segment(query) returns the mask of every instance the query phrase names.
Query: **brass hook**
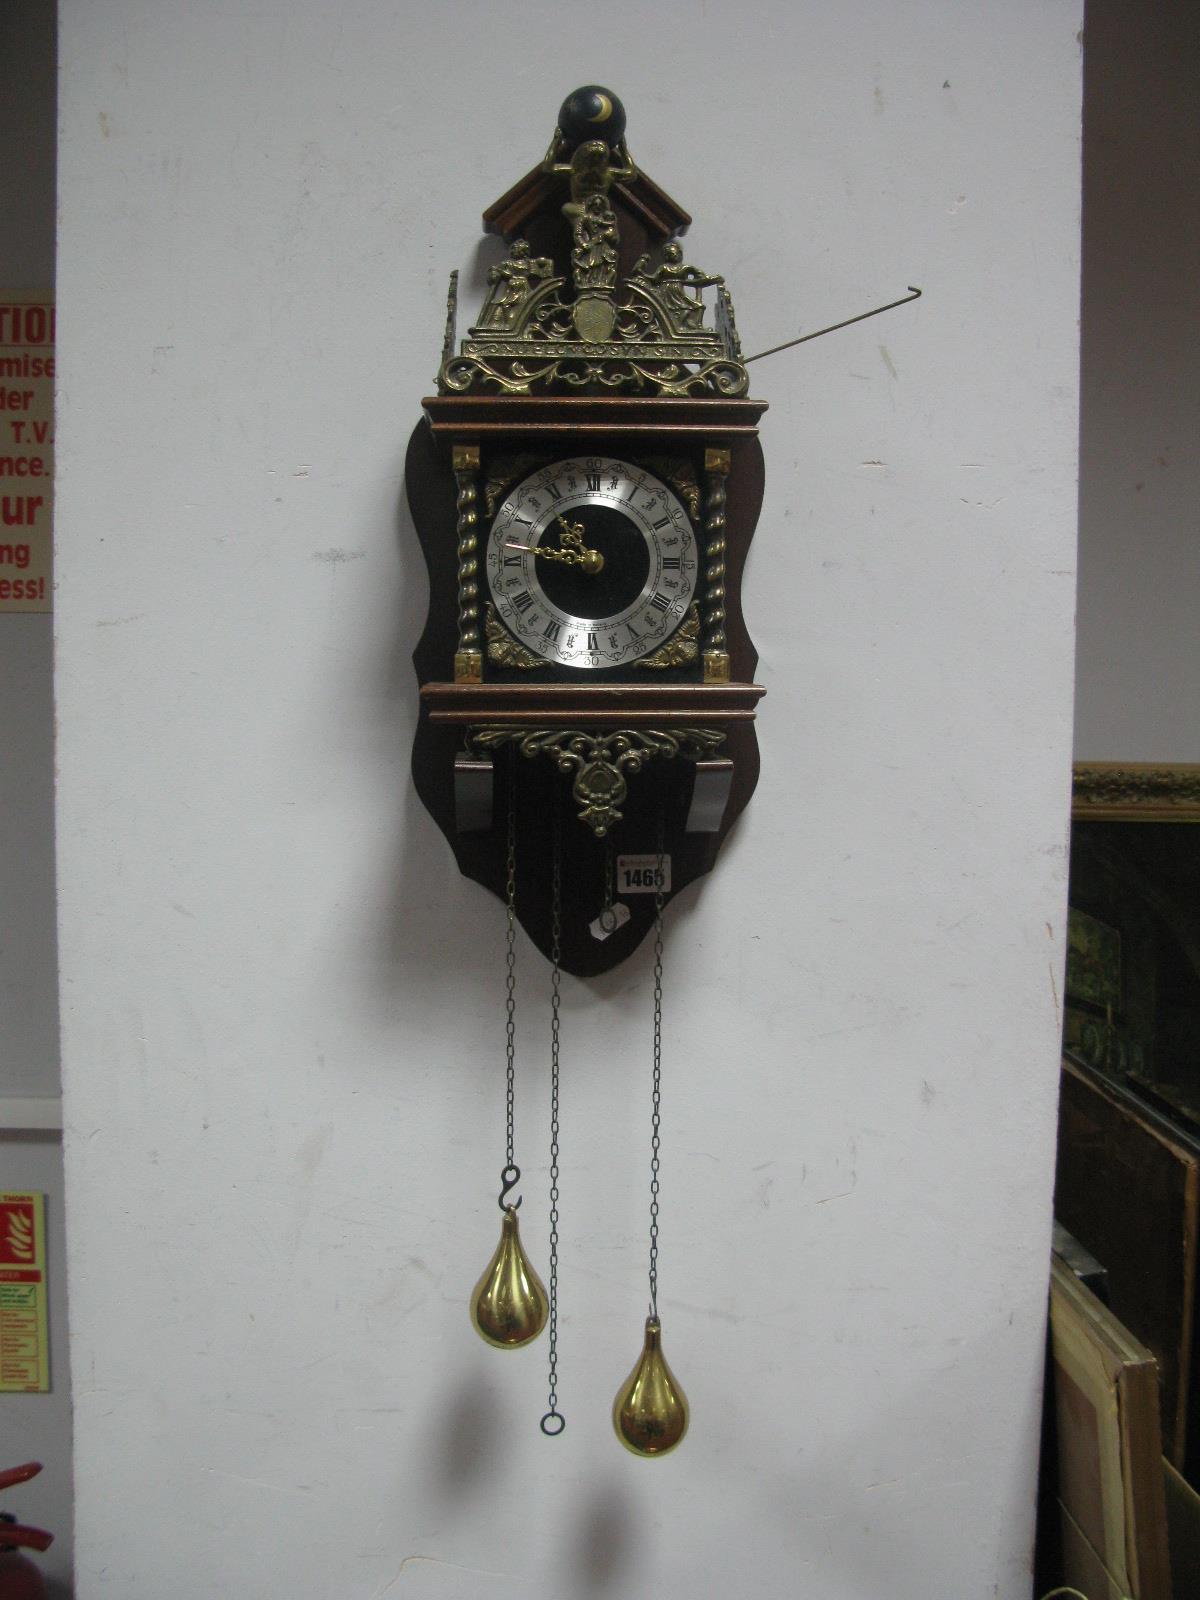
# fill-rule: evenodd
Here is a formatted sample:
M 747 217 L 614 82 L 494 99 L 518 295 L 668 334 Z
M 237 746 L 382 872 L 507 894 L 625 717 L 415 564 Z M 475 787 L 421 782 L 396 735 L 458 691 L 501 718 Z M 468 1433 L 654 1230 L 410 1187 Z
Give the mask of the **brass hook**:
M 519 1183 L 521 1175 L 519 1167 L 511 1163 L 502 1170 L 502 1187 L 498 1201 L 499 1206 L 502 1211 L 517 1210 L 522 1203 L 522 1199 L 518 1198 L 511 1203 L 507 1198 L 510 1191 Z

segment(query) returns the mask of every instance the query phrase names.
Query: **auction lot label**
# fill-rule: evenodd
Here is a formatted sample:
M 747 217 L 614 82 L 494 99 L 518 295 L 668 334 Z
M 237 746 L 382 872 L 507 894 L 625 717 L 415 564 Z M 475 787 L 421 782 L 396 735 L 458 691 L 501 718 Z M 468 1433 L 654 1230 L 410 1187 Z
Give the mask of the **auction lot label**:
M 48 613 L 52 607 L 53 400 L 55 361 L 55 309 L 51 296 L 0 290 L 0 612 Z
M 14 1192 L 0 1194 L 0 1393 L 49 1391 L 49 1351 L 47 1333 L 47 1293 L 43 1193 Z

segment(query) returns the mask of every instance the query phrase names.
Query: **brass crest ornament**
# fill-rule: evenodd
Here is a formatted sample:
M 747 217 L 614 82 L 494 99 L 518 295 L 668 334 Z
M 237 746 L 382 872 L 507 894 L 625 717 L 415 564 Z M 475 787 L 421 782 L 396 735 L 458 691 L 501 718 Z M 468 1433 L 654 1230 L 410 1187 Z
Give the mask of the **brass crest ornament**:
M 621 231 L 611 194 L 628 194 L 640 176 L 613 116 L 585 130 L 604 134 L 573 142 L 560 121 L 540 169 L 540 175 L 566 183 L 560 214 L 571 231 L 568 270 L 560 275 L 551 256 L 535 255 L 525 236 L 513 239 L 507 259 L 489 268 L 487 299 L 459 350 L 455 351 L 458 277 L 452 274 L 438 389 L 443 395 L 492 390 L 510 394 L 623 391 L 671 396 L 711 393 L 731 397 L 745 395 L 748 384 L 730 296 L 723 279 L 686 264 L 678 241 L 668 239 L 657 262 L 645 251 L 622 277 L 620 270 Z M 702 289 L 716 288 L 714 327 L 706 327 Z
M 576 729 L 525 729 L 517 725 L 474 728 L 467 735 L 468 745 L 481 750 L 494 750 L 510 742 L 525 758 L 548 754 L 560 771 L 573 777 L 572 794 L 579 806 L 579 820 L 589 826 L 596 837 L 602 839 L 623 816 L 618 808 L 629 793 L 625 775 L 639 773 L 649 760 L 711 753 L 723 742 L 725 735 L 713 730 L 695 728 L 661 729 L 622 729 L 593 735 Z

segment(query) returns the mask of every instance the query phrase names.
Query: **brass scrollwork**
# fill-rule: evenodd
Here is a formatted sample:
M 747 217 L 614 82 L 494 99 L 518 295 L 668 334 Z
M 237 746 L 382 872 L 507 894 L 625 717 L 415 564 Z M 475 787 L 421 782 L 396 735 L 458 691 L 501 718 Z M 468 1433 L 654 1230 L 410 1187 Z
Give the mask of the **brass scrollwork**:
M 660 670 L 687 664 L 695 660 L 699 650 L 698 641 L 700 630 L 699 606 L 692 604 L 685 619 L 671 639 L 655 653 L 639 660 L 637 664 L 641 669 Z
M 724 279 L 686 264 L 679 243 L 668 239 L 657 262 L 646 252 L 624 278 L 619 273 L 619 226 L 612 191 L 638 177 L 623 141 L 612 150 L 603 140 L 584 141 L 569 154 L 557 133 L 541 168 L 546 177 L 564 183 L 568 192 L 561 209 L 571 231 L 570 261 L 534 256 L 527 239 L 514 240 L 507 258 L 489 269 L 487 293 L 476 323 L 455 354 L 451 319 L 438 380 L 439 392 L 459 394 L 490 388 L 507 395 L 553 392 L 624 390 L 679 397 L 707 393 L 733 398 L 747 393 L 748 381 Z M 715 327 L 705 326 L 704 289 L 716 290 Z
M 592 733 L 573 728 L 527 728 L 508 725 L 485 725 L 468 729 L 467 748 L 493 751 L 511 742 L 527 759 L 547 755 L 563 774 L 574 775 L 572 794 L 579 808 L 579 820 L 589 826 L 597 838 L 602 838 L 624 817 L 620 806 L 628 792 L 626 776 L 638 773 L 649 761 L 699 757 L 710 753 L 724 742 L 725 734 L 706 728 L 622 729 Z
M 684 458 L 668 458 L 650 456 L 643 458 L 643 464 L 658 476 L 670 484 L 686 507 L 693 522 L 698 521 L 700 514 L 700 489 L 692 463 Z
M 547 455 L 516 454 L 496 457 L 489 460 L 484 488 L 487 516 L 493 518 L 500 503 L 511 486 L 548 461 Z
M 500 621 L 493 606 L 490 602 L 486 607 L 485 622 L 485 631 L 488 659 L 499 666 L 523 670 L 545 669 L 548 665 L 547 661 L 534 655 L 517 642 L 508 632 Z
M 688 352 L 678 361 L 636 360 L 627 358 L 616 341 L 601 347 L 613 356 L 594 361 L 591 357 L 592 348 L 582 343 L 565 349 L 562 357 L 533 368 L 523 361 L 515 361 L 505 370 L 480 356 L 462 353 L 444 364 L 439 379 L 440 392 L 465 393 L 474 388 L 490 385 L 507 394 L 530 394 L 534 389 L 565 385 L 570 388 L 654 390 L 661 396 L 681 397 L 708 392 L 732 399 L 747 393 L 749 377 L 739 362 L 723 359 L 707 362 L 693 372 L 680 363 L 695 358 Z M 538 344 L 530 342 L 528 354 L 539 354 Z M 668 354 L 660 347 L 652 354 Z

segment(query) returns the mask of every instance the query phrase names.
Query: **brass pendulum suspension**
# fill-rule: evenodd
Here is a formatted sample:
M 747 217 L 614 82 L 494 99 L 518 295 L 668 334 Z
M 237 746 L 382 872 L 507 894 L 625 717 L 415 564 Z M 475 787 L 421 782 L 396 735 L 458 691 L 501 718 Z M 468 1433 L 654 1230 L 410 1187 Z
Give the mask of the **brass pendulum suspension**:
M 547 1319 L 547 1291 L 526 1256 L 520 1239 L 517 1212 L 522 1200 L 508 1201 L 509 1192 L 520 1182 L 520 1170 L 514 1160 L 515 1043 L 515 830 L 516 826 L 515 759 L 510 755 L 508 793 L 506 908 L 506 1164 L 501 1175 L 502 1186 L 498 1202 L 503 1214 L 499 1244 L 472 1293 L 470 1308 L 473 1326 L 487 1343 L 498 1348 L 516 1348 L 531 1342 L 541 1331 Z
M 661 1127 L 663 835 L 663 824 L 660 818 L 656 877 L 652 1105 L 652 1135 L 649 1282 L 649 1315 L 646 1320 L 643 1349 L 635 1365 L 614 1399 L 612 1415 L 615 1431 L 622 1444 L 634 1454 L 649 1457 L 664 1455 L 680 1443 L 688 1429 L 689 1411 L 686 1396 L 663 1356 L 657 1298 Z

